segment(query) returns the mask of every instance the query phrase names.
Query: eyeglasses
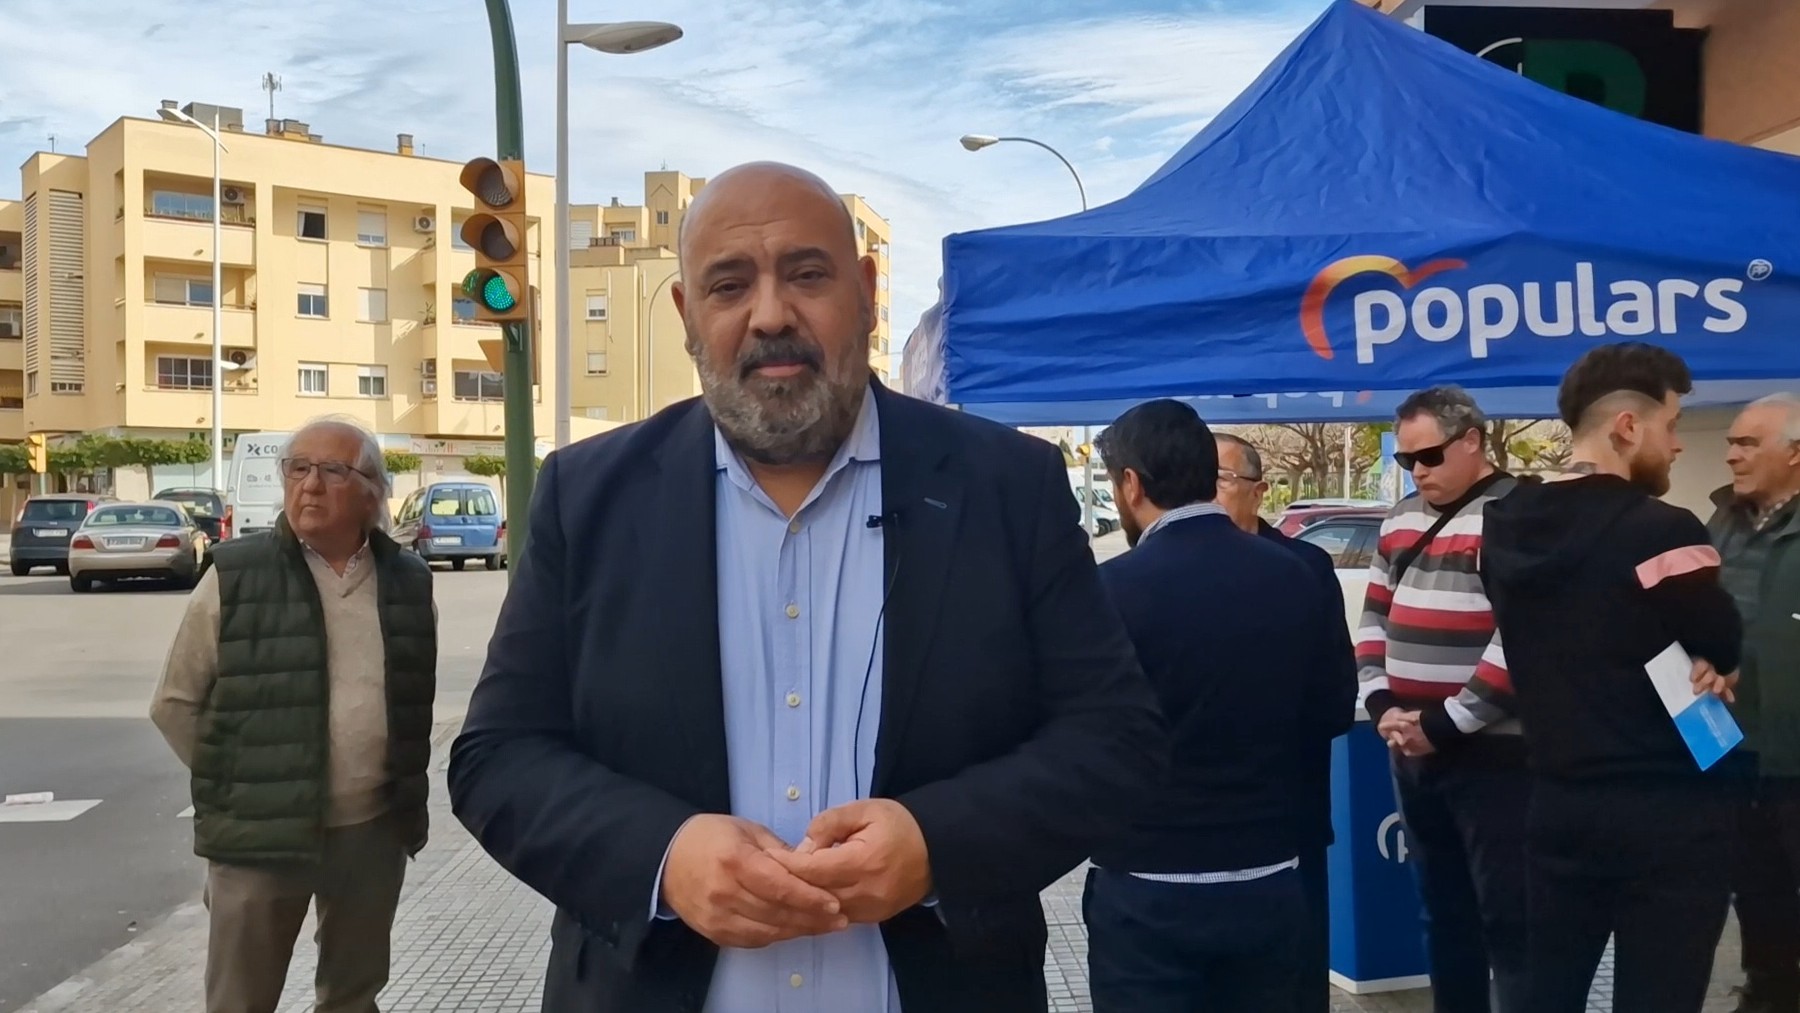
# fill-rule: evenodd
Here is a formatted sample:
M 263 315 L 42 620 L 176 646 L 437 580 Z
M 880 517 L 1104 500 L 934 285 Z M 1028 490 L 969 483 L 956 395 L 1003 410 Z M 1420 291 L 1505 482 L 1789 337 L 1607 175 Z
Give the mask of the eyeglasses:
M 1262 476 L 1249 476 L 1240 474 L 1228 469 L 1219 469 L 1218 476 L 1221 481 L 1240 482 L 1253 485 L 1262 481 Z
M 1398 451 L 1392 456 L 1399 467 L 1407 471 L 1411 471 L 1420 464 L 1429 469 L 1444 465 L 1446 450 L 1458 442 L 1472 430 L 1464 430 L 1449 439 L 1435 446 L 1412 451 Z
M 291 482 L 301 482 L 306 480 L 314 470 L 318 471 L 327 485 L 337 486 L 346 483 L 352 475 L 360 475 L 364 474 L 352 466 L 336 461 L 315 462 L 299 458 L 285 458 L 280 461 L 280 467 L 284 480 Z

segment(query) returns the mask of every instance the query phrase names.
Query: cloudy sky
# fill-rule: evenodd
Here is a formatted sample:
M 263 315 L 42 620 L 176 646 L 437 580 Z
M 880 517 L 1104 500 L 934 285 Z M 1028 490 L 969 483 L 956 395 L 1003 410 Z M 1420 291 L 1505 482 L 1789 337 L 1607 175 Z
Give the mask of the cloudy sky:
M 903 337 L 935 295 L 941 238 L 947 233 L 1068 214 L 1078 199 L 1065 169 L 1046 153 L 1020 144 L 967 153 L 956 142 L 966 132 L 1034 136 L 1061 149 L 1081 172 L 1093 203 L 1116 199 L 1142 180 L 1232 98 L 1325 6 L 1326 0 L 736 0 L 570 0 L 572 21 L 662 19 L 683 25 L 687 37 L 664 50 L 628 57 L 572 52 L 571 113 L 573 192 L 578 203 L 640 197 L 642 171 L 665 166 L 702 177 L 753 158 L 786 160 L 816 170 L 841 190 L 861 193 L 894 225 L 894 330 Z M 265 70 L 283 76 L 276 115 L 304 120 L 329 142 L 391 150 L 395 132 L 416 134 L 422 155 L 462 160 L 492 148 L 491 56 L 481 0 L 156 0 L 3 0 L 0 20 L 0 196 L 17 197 L 16 168 L 35 150 L 75 151 L 120 115 L 150 115 L 163 98 L 241 106 L 252 125 L 268 114 L 259 83 Z M 528 165 L 541 172 L 554 166 L 554 0 L 511 0 L 524 67 Z

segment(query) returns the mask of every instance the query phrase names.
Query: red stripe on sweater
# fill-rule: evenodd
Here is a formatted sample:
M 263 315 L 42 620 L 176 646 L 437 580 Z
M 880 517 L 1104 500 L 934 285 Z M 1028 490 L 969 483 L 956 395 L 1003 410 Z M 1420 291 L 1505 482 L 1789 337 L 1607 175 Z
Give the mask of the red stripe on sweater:
M 1394 695 L 1407 699 L 1441 700 L 1455 697 L 1462 690 L 1464 683 L 1447 683 L 1419 681 L 1395 677 L 1390 674 L 1388 678 L 1388 688 Z
M 1425 547 L 1420 556 L 1440 556 L 1479 552 L 1483 537 L 1479 534 L 1459 534 L 1451 536 L 1440 535 Z M 1423 532 L 1403 531 L 1391 531 L 1380 538 L 1380 551 L 1390 559 L 1416 544 L 1423 537 Z
M 1485 683 L 1506 694 L 1513 694 L 1514 690 L 1509 671 L 1486 660 L 1478 664 L 1474 674 L 1476 679 Z
M 1405 626 L 1410 628 L 1451 632 L 1478 632 L 1491 634 L 1496 625 L 1491 610 L 1471 611 L 1455 611 L 1418 607 L 1405 604 L 1393 604 L 1388 617 L 1388 627 Z

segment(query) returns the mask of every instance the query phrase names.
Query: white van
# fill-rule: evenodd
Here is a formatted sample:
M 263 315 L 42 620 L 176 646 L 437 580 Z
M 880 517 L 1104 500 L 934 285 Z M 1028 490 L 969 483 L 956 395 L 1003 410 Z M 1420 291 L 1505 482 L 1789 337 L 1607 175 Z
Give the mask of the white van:
M 283 489 L 278 460 L 281 451 L 293 434 L 284 432 L 261 432 L 241 435 L 237 438 L 229 468 L 229 480 L 225 490 L 229 525 L 235 537 L 273 528 L 283 504 Z

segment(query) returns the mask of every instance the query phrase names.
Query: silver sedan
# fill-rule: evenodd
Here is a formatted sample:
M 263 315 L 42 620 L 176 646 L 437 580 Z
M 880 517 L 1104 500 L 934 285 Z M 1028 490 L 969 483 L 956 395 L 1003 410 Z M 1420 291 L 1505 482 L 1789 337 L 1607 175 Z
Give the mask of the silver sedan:
M 70 541 L 69 556 L 70 585 L 74 592 L 88 592 L 96 581 L 110 582 L 134 578 L 168 579 L 190 589 L 197 582 L 206 565 L 207 537 L 180 503 L 155 501 L 140 503 L 109 503 L 89 513 Z

